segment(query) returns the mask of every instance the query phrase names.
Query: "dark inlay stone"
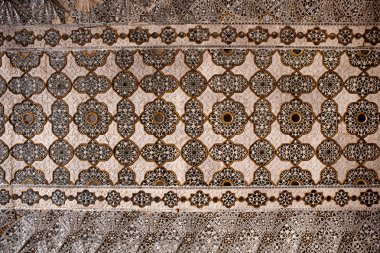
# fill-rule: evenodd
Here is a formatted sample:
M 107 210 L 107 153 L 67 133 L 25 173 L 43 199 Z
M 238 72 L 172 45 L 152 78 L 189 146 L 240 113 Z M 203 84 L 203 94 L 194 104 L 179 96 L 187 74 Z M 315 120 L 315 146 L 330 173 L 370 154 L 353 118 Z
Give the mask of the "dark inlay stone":
M 153 115 L 153 119 L 156 124 L 160 124 L 164 122 L 165 121 L 165 117 L 163 113 L 161 112 L 157 112 Z
M 233 53 L 233 49 L 229 48 L 224 48 L 226 49 L 222 49 L 222 52 L 227 55 L 231 55 Z
M 294 113 L 293 115 L 292 113 L 291 120 L 291 121 L 295 123 L 299 123 L 301 119 L 301 117 L 298 113 Z
M 222 185 L 225 186 L 232 186 L 232 183 L 229 181 L 225 181 L 225 183 L 224 181 Z
M 367 183 L 363 180 L 359 179 L 358 181 L 357 179 L 356 185 L 363 186 L 367 185 L 365 184 Z
M 365 123 L 367 120 L 367 116 L 363 113 L 359 113 L 357 116 L 357 121 L 360 123 Z
M 295 55 L 298 55 L 302 53 L 302 50 L 300 49 L 294 49 L 292 50 Z
M 223 121 L 226 123 L 231 123 L 233 119 L 233 116 L 229 113 L 227 113 L 223 115 Z
M 89 124 L 93 125 L 97 123 L 98 121 L 98 115 L 94 112 L 90 112 L 87 116 L 87 118 L 86 119 Z
M 166 184 L 164 181 L 160 180 L 156 180 L 154 183 L 155 186 L 165 186 Z
M 292 181 L 290 184 L 290 185 L 294 186 L 298 186 L 301 184 L 297 181 Z
M 156 55 L 161 55 L 166 51 L 162 48 L 155 48 L 151 51 Z
M 24 123 L 29 125 L 33 123 L 34 121 L 34 117 L 32 113 L 25 113 L 22 118 Z

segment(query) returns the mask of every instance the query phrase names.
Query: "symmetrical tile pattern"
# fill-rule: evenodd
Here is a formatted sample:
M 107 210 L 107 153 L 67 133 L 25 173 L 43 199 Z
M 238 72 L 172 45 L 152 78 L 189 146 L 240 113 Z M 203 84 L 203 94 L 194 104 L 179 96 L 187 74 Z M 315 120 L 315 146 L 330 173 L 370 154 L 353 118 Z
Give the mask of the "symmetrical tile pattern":
M 380 1 L 337 0 L 245 1 L 237 0 L 155 1 L 49 0 L 0 1 L 0 155 L 0 252 L 287 252 L 379 252 L 380 164 Z
M 378 94 L 380 51 L 375 50 L 363 51 L 347 50 L 338 54 L 331 50 L 292 49 L 268 50 L 222 49 L 204 50 L 178 50 L 164 49 L 79 51 L 46 53 L 9 52 L 2 57 L 3 75 L 7 69 L 43 83 L 39 86 L 26 83 L 14 84 L 18 74 L 5 81 L 1 99 L 3 135 L 1 149 L 2 174 L 4 179 L 12 184 L 24 184 L 35 183 L 69 185 L 122 185 L 173 186 L 204 186 L 292 186 L 379 186 L 378 169 L 380 150 L 379 129 L 380 119 Z M 3 190 L 3 204 L 32 196 L 27 205 L 39 203 L 39 198 L 50 199 L 59 206 L 66 202 L 55 202 L 55 193 L 45 195 L 30 189 L 13 195 Z M 281 204 L 279 195 L 269 196 L 264 192 L 256 191 L 245 196 L 234 195 L 235 199 L 257 207 L 266 205 L 268 198 Z M 175 192 L 170 194 L 183 202 L 190 201 L 191 205 L 202 207 L 212 200 L 209 193 L 193 189 L 190 193 L 195 197 L 187 197 Z M 85 206 L 91 203 L 81 203 L 82 193 L 62 193 L 62 198 Z M 335 197 L 337 190 L 332 193 L 320 192 L 320 198 L 314 199 L 320 204 L 329 199 L 341 205 Z M 307 190 L 300 195 L 289 193 L 290 198 L 300 197 L 307 204 L 315 194 Z M 372 198 L 361 203 L 371 206 L 378 203 L 378 191 Z M 100 193 L 88 191 L 94 198 L 92 202 L 107 197 Z M 150 204 L 149 198 L 145 197 L 137 202 L 140 208 Z M 36 71 L 44 71 L 44 77 L 34 77 Z M 361 80 L 365 80 L 370 88 L 360 87 Z M 164 201 L 166 197 L 159 197 L 156 202 Z M 226 208 L 234 205 L 221 202 Z M 122 179 L 127 171 L 129 180 Z M 359 188 L 358 194 L 368 194 Z M 225 199 L 216 197 L 215 203 Z M 134 198 L 125 197 L 133 203 Z M 58 67 L 54 62 L 61 62 Z

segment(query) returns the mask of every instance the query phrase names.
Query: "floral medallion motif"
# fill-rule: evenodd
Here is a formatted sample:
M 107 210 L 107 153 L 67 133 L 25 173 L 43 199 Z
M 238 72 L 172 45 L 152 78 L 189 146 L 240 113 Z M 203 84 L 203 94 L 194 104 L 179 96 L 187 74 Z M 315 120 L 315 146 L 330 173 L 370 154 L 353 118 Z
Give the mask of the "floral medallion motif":
M 229 49 L 225 48 L 227 49 L 210 49 L 209 51 L 212 57 L 213 62 L 217 65 L 221 66 L 227 69 L 233 68 L 233 67 L 241 65 L 245 60 L 245 58 L 248 52 L 248 50 L 240 49 Z
M 157 186 L 174 186 L 179 185 L 179 183 L 176 178 L 176 176 L 174 172 L 166 169 L 163 167 L 159 167 L 151 171 L 147 172 L 143 181 L 142 180 L 142 185 Z
M 20 69 L 24 72 L 28 72 L 33 68 L 39 67 L 41 58 L 42 57 L 44 53 L 39 51 L 33 52 L 25 52 L 22 51 L 18 52 L 7 52 L 7 55 L 12 65 Z
M 165 94 L 166 93 L 170 93 L 174 91 L 178 86 L 178 83 L 174 76 L 170 75 L 165 75 L 161 72 L 159 71 L 151 75 L 147 75 L 142 78 L 140 85 L 143 90 L 148 93 L 153 93 L 157 96 L 161 96 Z
M 179 116 L 175 110 L 174 104 L 166 101 L 162 99 L 157 99 L 152 102 L 147 103 L 144 107 L 144 111 L 140 118 L 141 122 L 144 126 L 146 132 L 155 136 L 160 139 L 164 137 L 173 133 L 179 121 Z
M 61 138 L 62 138 L 68 134 L 70 122 L 72 121 L 72 118 L 69 113 L 69 106 L 62 100 L 58 100 L 53 103 L 52 108 L 52 113 L 49 118 L 52 124 L 52 132 L 57 136 Z
M 181 150 L 181 154 L 183 158 L 189 165 L 194 166 L 200 165 L 207 157 L 207 149 L 205 145 L 201 142 L 197 140 L 189 140 L 182 148 Z
M 234 206 L 236 201 L 237 201 L 237 199 L 235 195 L 235 194 L 230 191 L 228 191 L 224 193 L 223 192 L 221 200 L 224 206 L 228 208 L 230 208 Z
M 304 199 L 304 201 L 306 205 L 311 205 L 309 206 L 314 207 L 318 205 L 322 205 L 323 199 L 324 201 L 324 197 L 322 193 L 323 192 L 317 192 L 316 190 L 312 190 L 311 192 L 305 194 Z
M 203 125 L 206 121 L 206 116 L 203 112 L 203 108 L 202 104 L 199 100 L 195 99 L 191 99 L 185 103 L 185 112 L 182 116 L 182 120 L 185 124 L 185 130 L 186 134 L 193 138 L 199 137 L 203 132 L 204 128 L 203 129 Z
M 43 172 L 31 166 L 26 166 L 26 167 L 22 169 L 15 172 L 14 177 L 11 182 L 11 184 L 33 184 L 38 185 L 43 184 L 47 184 L 47 181 Z
M 94 205 L 96 201 L 96 196 L 94 192 L 90 192 L 90 191 L 86 189 L 81 192 L 78 192 L 76 197 L 77 203 L 84 206 L 85 207 L 87 207 L 91 205 Z
M 140 27 L 136 27 L 135 29 L 131 29 L 128 35 L 129 41 L 138 45 L 140 45 L 144 43 L 149 41 L 149 34 L 147 29 L 143 29 Z
M 162 141 L 157 141 L 156 143 L 152 144 L 148 144 L 143 147 L 141 151 L 141 154 L 144 159 L 148 161 L 152 161 L 160 165 L 165 164 L 163 163 L 174 161 L 179 155 L 179 151 L 175 145 L 173 144 L 167 144 Z
M 268 71 L 264 70 L 260 70 L 254 74 L 250 80 L 250 87 L 253 92 L 258 96 L 261 97 L 265 97 L 270 95 L 275 88 L 276 83 L 274 78 Z
M 285 75 L 281 77 L 278 81 L 278 86 L 281 91 L 285 93 L 290 93 L 295 96 L 301 96 L 299 95 L 310 93 L 315 87 L 315 82 L 312 76 L 306 75 L 304 75 L 298 72 L 295 72 L 290 75 Z
M 344 120 L 347 127 L 347 131 L 351 134 L 357 135 L 359 137 L 366 137 L 367 135 L 374 134 L 377 130 L 380 123 L 380 114 L 378 110 L 378 106 L 374 103 L 364 99 L 350 104 L 349 105 L 346 112 L 344 115 Z
M 118 173 L 118 178 L 117 185 L 124 185 L 126 186 L 131 185 L 136 185 L 136 176 L 134 172 L 129 168 L 125 167 Z
M 114 29 L 110 27 L 106 27 L 103 31 L 102 36 L 103 43 L 107 44 L 107 45 L 111 46 L 117 42 L 118 36 L 116 29 Z
M 285 190 L 283 191 L 279 194 L 278 201 L 281 206 L 286 207 L 290 206 L 292 203 L 294 198 L 293 197 L 291 193 Z
M 23 30 L 17 31 L 15 32 L 14 39 L 16 43 L 22 45 L 23 47 L 27 47 L 29 45 L 34 44 L 35 38 L 35 37 L 32 31 L 29 31 L 25 29 L 21 29 Z
M 51 75 L 47 82 L 47 88 L 50 93 L 55 97 L 58 98 L 62 98 L 66 96 L 71 90 L 72 86 L 71 81 L 67 75 L 65 73 L 61 72 L 56 72 Z
M 255 134 L 262 138 L 267 136 L 270 133 L 272 124 L 275 120 L 275 115 L 272 113 L 271 108 L 271 104 L 265 99 L 261 99 L 254 103 L 254 110 L 250 117 L 250 121 L 253 123 L 254 129 Z
M 119 50 L 115 51 L 115 61 L 118 67 L 119 67 L 123 70 L 126 70 L 132 66 L 134 62 L 134 57 L 135 51 L 131 50 L 127 50 L 121 49 L 123 50 Z
M 13 108 L 13 112 L 10 117 L 10 122 L 13 126 L 15 132 L 24 136 L 27 138 L 31 138 L 36 135 L 42 133 L 44 126 L 46 122 L 46 115 L 44 114 L 42 106 L 29 100 L 24 100 L 23 102 L 16 104 Z
M 92 97 L 95 96 L 100 93 L 105 93 L 111 86 L 110 87 L 110 82 L 107 77 L 102 75 L 98 75 L 92 72 L 90 72 L 85 76 L 81 76 L 75 79 L 74 82 L 74 88 L 79 91 L 77 92 L 84 93 L 85 93 Z
M 138 82 L 136 77 L 131 73 L 127 71 L 124 71 L 117 74 L 112 81 L 112 85 L 117 94 L 124 98 L 125 97 L 129 97 L 137 90 L 138 86 Z
M 328 138 L 330 138 L 334 136 L 338 131 L 338 124 L 342 121 L 342 117 L 341 116 L 338 112 L 338 107 L 337 103 L 332 100 L 327 100 L 322 103 L 321 108 L 321 112 L 318 116 L 317 119 L 321 126 L 321 131 L 324 136 Z
M 101 161 L 106 161 L 110 159 L 112 155 L 112 149 L 106 144 L 101 144 L 94 140 L 92 140 L 87 144 L 81 144 L 75 149 L 75 153 L 77 157 L 81 160 L 85 160 L 89 161 L 92 165 L 96 165 L 97 164 Z
M 370 76 L 365 72 L 363 72 L 357 76 L 351 76 L 347 79 L 345 83 L 347 91 L 353 94 L 357 94 L 362 97 L 364 97 L 368 95 L 369 94 L 375 94 L 380 91 L 380 78 L 376 76 Z
M 74 151 L 72 147 L 67 141 L 63 140 L 57 140 L 50 146 L 49 150 L 49 154 L 51 158 L 56 164 L 60 165 L 64 165 L 68 163 L 72 158 L 74 154 Z
M 246 184 L 244 180 L 244 174 L 240 172 L 228 167 L 214 174 L 212 179 L 210 183 L 210 186 L 222 186 L 226 187 L 231 186 L 243 186 Z
M 266 140 L 259 140 L 254 143 L 250 146 L 249 153 L 250 157 L 257 165 L 262 166 L 266 165 L 272 161 L 276 153 L 276 151 L 272 144 Z
M 259 191 L 255 191 L 252 193 L 248 194 L 247 199 L 247 201 L 248 205 L 252 206 L 256 208 L 258 208 L 266 204 L 267 200 L 268 199 L 266 194 Z
M 75 113 L 74 118 L 74 122 L 78 127 L 79 133 L 85 134 L 91 138 L 95 138 L 106 133 L 108 131 L 108 127 L 111 123 L 112 116 L 108 111 L 107 105 L 98 101 L 94 99 L 90 99 L 89 101 L 83 102 L 78 105 L 77 113 Z
M 254 172 L 252 184 L 250 185 L 257 186 L 268 186 L 273 185 L 273 182 L 271 180 L 271 175 L 269 171 L 263 167 L 260 167 Z
M 107 58 L 109 54 L 109 51 L 102 50 L 98 50 L 88 51 L 84 50 L 86 51 L 73 51 L 72 54 L 74 57 L 78 65 L 84 67 L 90 71 L 94 70 L 98 67 L 103 66 L 106 62 Z
M 276 52 L 275 50 L 265 49 L 258 49 L 256 50 L 252 50 L 252 52 L 255 56 L 255 57 L 254 61 L 258 68 L 259 68 L 263 70 L 267 68 L 271 65 L 272 61 L 272 57 L 275 53 Z
M 346 158 L 351 161 L 355 161 L 361 164 L 367 161 L 373 161 L 377 159 L 380 155 L 380 149 L 377 145 L 376 143 L 368 143 L 363 139 L 359 139 L 357 143 L 351 143 L 347 145 L 344 149 L 343 153 Z
M 220 102 L 216 102 L 213 106 L 211 114 L 209 115 L 209 119 L 213 127 L 214 132 L 222 135 L 227 138 L 230 138 L 235 135 L 242 133 L 248 120 L 248 117 L 245 111 L 244 105 L 242 103 L 235 101 L 231 99 L 227 99 Z
M 122 99 L 117 105 L 117 113 L 114 118 L 114 119 L 117 123 L 117 129 L 120 134 L 121 135 L 125 138 L 128 138 L 134 133 L 135 129 L 135 125 L 138 120 L 138 116 L 135 113 L 135 109 L 134 105 L 131 101 L 127 99 Z
M 184 184 L 182 185 L 189 186 L 203 186 L 207 185 L 205 181 L 204 180 L 204 175 L 202 171 L 199 168 L 193 167 L 186 172 L 185 178 L 186 180 Z
M 281 171 L 280 177 L 280 181 L 279 179 L 278 185 L 289 186 L 297 186 L 310 185 L 314 185 L 314 181 L 313 180 L 310 172 L 306 170 L 302 170 L 302 169 L 298 167 L 294 167 L 290 169 L 282 172 Z
M 47 52 L 47 54 L 49 57 L 49 63 L 52 68 L 59 72 L 63 70 L 67 64 L 67 56 L 69 53 L 70 52 L 60 51 L 49 51 L 51 52 Z
M 341 148 L 338 143 L 335 140 L 331 139 L 329 140 L 325 140 L 317 147 L 316 154 L 318 158 L 323 164 L 327 165 L 331 165 L 335 163 L 340 157 L 342 152 Z
M 338 193 L 337 191 L 334 197 L 334 200 L 338 205 L 342 207 L 348 204 L 350 197 L 349 199 L 349 195 L 348 192 L 347 192 L 343 190 L 339 190 Z
M 157 48 L 153 49 L 144 49 L 139 51 L 143 58 L 144 63 L 145 63 L 154 67 L 158 69 L 161 69 L 173 63 L 178 52 L 178 50 L 174 49 L 168 49 Z
M 361 187 L 370 186 L 378 186 L 380 183 L 380 181 L 377 174 L 375 170 L 367 168 L 363 166 L 360 166 L 356 168 L 348 171 L 346 177 L 346 179 L 344 183 L 345 185 L 358 186 L 363 186 Z
M 200 66 L 203 61 L 203 56 L 204 50 L 200 49 L 184 49 L 183 51 L 185 59 L 185 63 L 189 68 L 194 69 L 195 69 Z
M 304 49 L 306 50 L 295 49 L 291 49 L 289 50 L 280 50 L 279 53 L 281 56 L 281 61 L 282 61 L 284 65 L 289 66 L 294 69 L 297 70 L 308 66 L 312 64 L 315 56 L 318 52 L 315 50 L 310 50 Z
M 133 193 L 132 196 L 132 204 L 135 205 L 140 206 L 138 207 L 143 207 L 151 205 L 152 201 L 153 201 L 152 197 L 150 193 L 145 193 L 144 191 L 140 191 L 137 193 Z
M 13 77 L 9 82 L 9 83 L 8 87 L 10 91 L 16 94 L 22 94 L 23 96 L 28 98 L 35 94 L 37 94 L 41 93 L 44 89 L 44 83 L 42 79 L 37 77 L 33 77 L 29 74 L 27 73 L 25 74 L 24 74 L 20 77 Z
M 210 155 L 214 160 L 218 161 L 222 161 L 227 165 L 229 165 L 236 161 L 239 161 L 244 159 L 247 155 L 247 150 L 244 146 L 240 144 L 236 144 L 231 141 L 227 140 L 226 142 L 219 144 L 214 144 L 210 150 Z
M 61 166 L 54 170 L 53 175 L 53 179 L 51 183 L 51 185 L 70 185 L 74 184 L 70 181 L 70 173 L 68 169 L 62 166 Z
M 116 207 L 121 204 L 122 199 L 121 195 L 117 191 L 113 190 L 109 192 L 108 193 L 106 197 L 107 204 L 113 206 L 111 207 Z
M 199 72 L 195 70 L 191 70 L 185 74 L 181 79 L 180 81 L 181 87 L 187 95 L 191 96 L 192 97 L 197 97 L 201 95 L 205 90 L 207 87 L 207 81 L 205 77 Z
M 201 208 L 209 205 L 211 199 L 209 195 L 210 194 L 206 194 L 201 191 L 197 191 L 195 194 L 191 194 L 190 197 L 190 204 L 197 207 L 197 208 Z
M 281 109 L 277 117 L 279 122 L 281 131 L 285 134 L 287 134 L 295 138 L 297 138 L 310 132 L 315 119 L 311 105 L 298 99 L 296 99 L 289 102 L 284 103 L 281 107 Z
M 322 185 L 340 185 L 340 183 L 337 178 L 337 172 L 334 168 L 330 167 L 326 167 L 321 171 L 321 175 L 320 177 L 321 179 L 319 183 L 317 184 Z
M 288 144 L 283 144 L 278 148 L 277 153 L 280 159 L 282 160 L 289 161 L 296 165 L 300 163 L 302 161 L 306 161 L 310 160 L 313 156 L 314 155 L 314 151 L 313 147 L 309 144 L 305 144 L 295 139 L 292 143 Z
M 337 73 L 333 72 L 327 72 L 321 76 L 318 80 L 318 88 L 319 90 L 325 97 L 330 98 L 334 97 L 342 90 L 343 86 L 343 81 L 342 79 Z
M 36 144 L 32 141 L 31 140 L 27 140 L 22 144 L 17 144 L 12 147 L 11 154 L 16 160 L 23 161 L 28 164 L 30 165 L 36 161 L 40 161 L 44 159 L 47 155 L 47 150 L 43 144 Z
M 209 39 L 210 34 L 208 28 L 203 28 L 203 27 L 199 25 L 194 28 L 190 28 L 189 31 L 189 41 L 192 41 L 198 43 L 196 44 L 201 44 L 202 42 L 210 40 Z
M 340 58 L 342 54 L 342 51 L 340 50 L 323 50 L 322 53 L 322 57 L 323 57 L 322 61 L 324 66 L 328 69 L 330 70 L 334 70 L 339 64 L 340 62 Z
M 38 191 L 34 191 L 33 189 L 27 189 L 27 190 L 22 192 L 21 197 L 21 202 L 26 204 L 30 206 L 35 205 L 33 204 L 38 204 L 41 198 Z
M 253 42 L 257 45 L 258 45 L 264 42 L 268 42 L 267 41 L 269 37 L 268 29 L 265 29 L 259 26 L 258 26 L 253 29 L 249 29 L 248 34 L 247 32 L 248 41 Z
M 77 181 L 74 183 L 77 185 L 95 186 L 100 185 L 112 185 L 112 181 L 110 180 L 109 175 L 106 171 L 103 171 L 98 168 L 94 166 L 93 166 L 85 170 L 83 170 L 79 173 Z
M 177 35 L 175 29 L 171 27 L 166 27 L 161 30 L 161 41 L 167 44 L 170 44 L 176 41 Z
M 172 191 L 168 191 L 168 192 L 164 194 L 163 201 L 165 205 L 171 208 L 172 208 L 178 205 L 179 199 L 178 195 L 174 192 Z
M 126 165 L 131 165 L 138 159 L 139 155 L 139 151 L 138 147 L 135 143 L 130 140 L 121 140 L 116 146 L 114 150 L 114 154 L 116 158 L 121 164 Z M 110 155 L 108 156 L 111 156 L 111 152 L 110 150 Z
M 220 75 L 214 75 L 209 81 L 209 85 L 210 89 L 217 93 L 222 93 L 226 96 L 229 97 L 236 93 L 241 93 L 248 87 L 248 83 L 246 79 L 245 79 L 243 75 L 236 75 L 229 71 L 226 72 Z
M 237 35 L 238 35 L 237 32 L 236 28 L 235 28 L 231 26 L 227 26 L 223 28 L 220 34 L 220 35 L 222 42 L 223 42 L 229 45 L 230 44 L 236 41 Z

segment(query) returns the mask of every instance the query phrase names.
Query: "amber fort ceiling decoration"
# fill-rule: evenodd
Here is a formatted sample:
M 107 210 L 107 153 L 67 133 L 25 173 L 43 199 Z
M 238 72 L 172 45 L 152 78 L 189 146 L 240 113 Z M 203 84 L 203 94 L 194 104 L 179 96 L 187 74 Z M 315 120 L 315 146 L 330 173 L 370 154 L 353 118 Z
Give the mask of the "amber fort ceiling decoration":
M 326 1 L 297 0 L 285 1 L 201 0 L 194 1 L 54 0 L 0 0 L 0 252 L 380 252 L 380 246 L 380 5 L 380 1 Z

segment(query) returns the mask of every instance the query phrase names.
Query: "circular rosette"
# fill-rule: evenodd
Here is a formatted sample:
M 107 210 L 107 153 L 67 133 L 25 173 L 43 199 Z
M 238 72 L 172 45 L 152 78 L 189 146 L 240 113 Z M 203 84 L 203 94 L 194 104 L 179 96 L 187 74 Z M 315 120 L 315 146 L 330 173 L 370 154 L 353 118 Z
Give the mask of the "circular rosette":
M 213 105 L 213 109 L 209 117 L 209 119 L 213 127 L 214 133 L 220 134 L 227 138 L 230 138 L 235 135 L 240 134 L 244 131 L 245 126 L 248 120 L 248 117 L 245 111 L 244 105 L 242 103 L 235 101 L 231 99 L 227 99 L 221 102 L 218 102 Z

